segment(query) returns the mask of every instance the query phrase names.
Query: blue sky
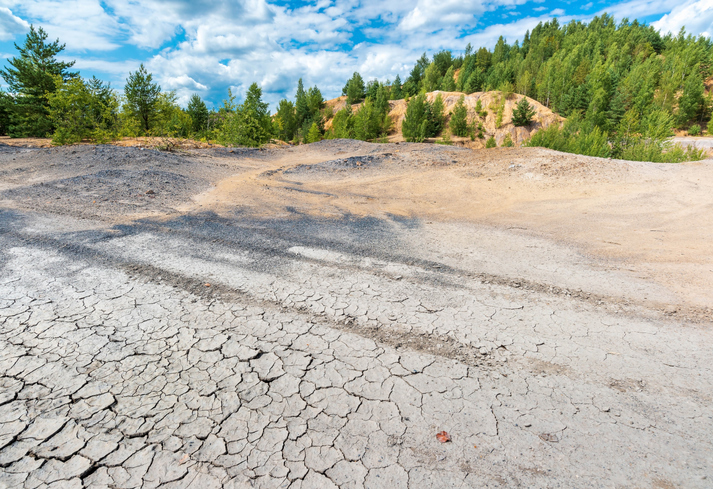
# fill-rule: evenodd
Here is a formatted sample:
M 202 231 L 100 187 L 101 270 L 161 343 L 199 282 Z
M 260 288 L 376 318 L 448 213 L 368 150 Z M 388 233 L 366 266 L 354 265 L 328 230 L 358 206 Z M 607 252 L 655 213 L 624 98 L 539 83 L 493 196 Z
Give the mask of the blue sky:
M 68 45 L 63 57 L 74 60 L 82 76 L 96 75 L 121 89 L 128 73 L 144 63 L 165 90 L 175 90 L 183 104 L 192 93 L 198 93 L 212 105 L 218 105 L 230 88 L 240 97 L 254 80 L 263 87 L 264 97 L 274 107 L 280 98 L 293 96 L 298 78 L 303 78 L 306 85 L 318 85 L 327 99 L 339 95 L 344 82 L 356 70 L 366 78 L 393 79 L 398 73 L 404 80 L 418 56 L 447 48 L 459 54 L 467 44 L 492 47 L 502 34 L 511 44 L 539 22 L 556 17 L 563 23 L 573 19 L 586 20 L 604 12 L 650 23 L 663 32 L 676 32 L 685 25 L 689 33 L 708 35 L 713 32 L 713 0 L 633 0 L 618 2 L 605 0 L 585 2 L 529 0 L 404 0 L 392 3 L 375 0 L 322 0 L 317 2 L 250 0 L 0 0 L 0 55 L 4 60 L 16 53 L 12 42 L 22 43 L 30 24 L 44 27 L 52 39 L 57 38 Z

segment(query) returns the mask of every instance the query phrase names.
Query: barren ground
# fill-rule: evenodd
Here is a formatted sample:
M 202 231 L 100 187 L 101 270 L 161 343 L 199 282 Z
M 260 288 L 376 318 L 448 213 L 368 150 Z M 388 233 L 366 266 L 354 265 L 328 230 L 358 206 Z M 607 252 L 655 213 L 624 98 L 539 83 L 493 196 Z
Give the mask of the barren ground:
M 389 488 L 512 487 L 707 488 L 713 479 L 712 336 L 713 268 L 713 161 L 670 165 L 603 160 L 534 149 L 471 150 L 432 145 L 367 143 L 337 140 L 305 146 L 259 150 L 206 148 L 172 154 L 132 147 L 0 148 L 0 487 L 192 487 Z M 435 435 L 447 431 L 451 440 L 442 444 Z

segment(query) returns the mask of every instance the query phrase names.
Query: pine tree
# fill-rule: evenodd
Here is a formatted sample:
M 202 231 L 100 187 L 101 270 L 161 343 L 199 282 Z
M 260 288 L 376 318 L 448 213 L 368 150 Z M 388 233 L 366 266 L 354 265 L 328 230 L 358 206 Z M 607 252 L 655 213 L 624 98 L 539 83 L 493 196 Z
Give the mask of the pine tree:
M 296 125 L 298 128 L 303 126 L 303 125 L 310 115 L 309 103 L 307 97 L 301 77 L 298 82 L 298 86 L 295 97 L 296 121 Z
M 7 135 L 9 130 L 10 124 L 10 118 L 13 108 L 14 103 L 14 99 L 4 91 L 0 90 L 0 135 Z
M 229 146 L 238 145 L 252 147 L 258 147 L 269 141 L 272 134 L 272 122 L 268 112 L 268 104 L 261 100 L 262 91 L 256 83 L 252 83 L 247 92 L 245 101 L 232 111 L 227 111 L 226 118 L 220 130 L 218 139 L 220 143 Z M 231 93 L 231 100 L 229 104 L 233 105 Z
M 431 116 L 429 122 L 429 129 L 427 137 L 437 136 L 443 129 L 445 124 L 444 103 L 441 94 L 439 93 L 432 104 L 430 104 L 430 108 Z
M 424 124 L 427 124 L 426 113 L 427 102 L 424 94 L 420 94 L 410 99 L 408 103 L 405 117 L 402 124 L 402 133 L 404 138 L 410 142 L 422 142 L 426 137 Z
M 455 73 L 454 67 L 451 65 L 446 72 L 443 78 L 441 85 L 441 91 L 452 92 L 456 90 Z
M 441 75 L 435 62 L 433 62 L 425 70 L 422 82 L 423 82 L 422 87 L 426 92 L 431 92 L 437 90 L 440 86 L 441 79 Z
M 191 97 L 187 106 L 187 112 L 190 116 L 192 121 L 192 130 L 194 134 L 198 134 L 207 131 L 209 112 L 205 103 L 198 94 L 193 94 Z
M 468 131 L 467 112 L 467 108 L 464 102 L 464 97 L 462 94 L 454 107 L 449 124 L 450 129 L 453 134 L 460 137 L 465 137 Z
M 683 87 L 683 93 L 679 99 L 678 110 L 678 118 L 680 126 L 684 126 L 689 122 L 695 120 L 703 108 L 704 96 L 703 98 L 704 88 L 703 82 L 698 72 L 687 77 Z
M 348 81 L 343 89 L 342 93 L 347 96 L 347 104 L 351 105 L 359 103 L 365 98 L 365 85 L 362 77 L 358 72 L 354 72 L 352 78 Z
M 306 142 L 308 143 L 312 143 L 320 141 L 322 138 L 320 130 L 318 125 L 315 121 L 310 128 L 308 133 L 307 135 Z
M 277 112 L 275 116 L 275 123 L 277 132 L 279 139 L 288 142 L 294 138 L 297 127 L 295 109 L 294 104 L 290 101 L 283 99 L 279 103 Z
M 486 141 L 485 148 L 487 148 L 488 149 L 497 147 L 497 143 L 493 135 Z
M 512 121 L 513 125 L 518 126 L 527 126 L 531 123 L 532 119 L 536 113 L 534 109 L 530 105 L 527 100 L 526 97 L 522 97 L 518 103 L 513 111 L 512 117 Z
M 401 80 L 398 73 L 391 87 L 390 100 L 399 100 L 403 98 L 402 86 L 401 85 Z
M 161 91 L 161 87 L 157 84 L 153 82 L 152 74 L 148 73 L 142 63 L 137 71 L 129 74 L 124 90 L 126 99 L 125 109 L 129 114 L 138 119 L 142 130 L 146 133 L 150 131 L 152 122 L 157 116 L 157 105 Z
M 14 95 L 10 119 L 9 134 L 14 137 L 45 136 L 53 131 L 53 125 L 49 116 L 49 106 L 45 95 L 56 90 L 55 77 L 64 82 L 77 77 L 78 73 L 68 71 L 75 62 L 59 62 L 55 57 L 65 49 L 65 45 L 59 43 L 58 39 L 51 43 L 46 43 L 48 35 L 41 27 L 35 30 L 34 26 L 30 26 L 30 30 L 22 47 L 15 44 L 15 48 L 19 51 L 19 56 L 7 60 L 8 66 L 0 72 L 8 86 L 9 92 Z

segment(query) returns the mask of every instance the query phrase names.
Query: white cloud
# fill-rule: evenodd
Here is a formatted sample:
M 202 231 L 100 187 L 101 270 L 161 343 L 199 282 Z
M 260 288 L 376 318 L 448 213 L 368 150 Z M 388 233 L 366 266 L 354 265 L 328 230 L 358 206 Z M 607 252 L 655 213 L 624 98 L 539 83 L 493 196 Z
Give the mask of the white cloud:
M 633 20 L 640 17 L 660 14 L 671 11 L 679 2 L 672 0 L 632 0 L 613 5 L 599 11 L 598 16 L 606 12 L 615 17 L 617 21 L 626 18 Z
M 33 23 L 43 27 L 51 39 L 59 38 L 70 49 L 77 51 L 101 51 L 117 49 L 120 45 L 114 38 L 121 33 L 119 22 L 108 14 L 97 0 L 42 0 L 28 1 L 6 0 L 1 3 L 11 8 L 17 16 L 23 17 L 25 23 Z
M 669 13 L 663 16 L 660 20 L 653 23 L 652 25 L 663 32 L 667 32 L 678 33 L 681 28 L 685 26 L 688 33 L 710 37 L 713 32 L 713 0 L 692 0 L 677 6 Z
M 14 15 L 10 9 L 5 7 L 0 7 L 0 40 L 6 41 L 14 38 L 18 34 L 26 32 L 29 28 L 29 23 Z

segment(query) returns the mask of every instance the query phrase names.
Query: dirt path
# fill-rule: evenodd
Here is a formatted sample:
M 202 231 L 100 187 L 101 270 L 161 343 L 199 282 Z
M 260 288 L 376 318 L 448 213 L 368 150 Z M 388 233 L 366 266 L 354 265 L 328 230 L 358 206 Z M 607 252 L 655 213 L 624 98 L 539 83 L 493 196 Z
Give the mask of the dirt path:
M 665 167 L 576 158 L 537 150 L 479 153 L 435 147 L 334 142 L 288 150 L 209 150 L 179 157 L 131 149 L 40 150 L 24 153 L 0 152 L 0 384 L 0 487 L 341 487 L 394 488 L 506 487 L 709 487 L 713 433 L 711 325 L 705 302 L 711 291 L 687 291 L 683 279 L 704 281 L 711 276 L 693 266 L 712 263 L 706 239 L 712 223 L 702 219 L 694 229 L 681 221 L 702 218 L 709 209 L 704 198 L 713 183 L 710 164 Z M 679 243 L 696 250 L 677 257 Z M 446 444 L 435 439 L 442 430 L 452 437 Z M 67 187 L 77 179 L 90 185 Z

